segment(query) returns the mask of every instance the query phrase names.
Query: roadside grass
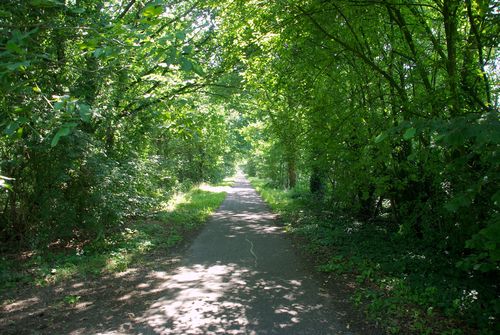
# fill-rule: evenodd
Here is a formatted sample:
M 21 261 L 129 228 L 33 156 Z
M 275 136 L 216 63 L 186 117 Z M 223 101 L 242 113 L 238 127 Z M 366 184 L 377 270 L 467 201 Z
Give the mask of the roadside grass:
M 479 285 L 455 268 L 455 261 L 445 254 L 437 254 L 431 249 L 386 230 L 386 225 L 373 222 L 366 224 L 345 216 L 340 212 L 326 211 L 327 206 L 311 196 L 304 190 L 288 190 L 276 189 L 264 179 L 249 178 L 252 184 L 263 198 L 279 216 L 287 232 L 299 240 L 302 248 L 315 259 L 317 270 L 339 278 L 344 277 L 354 284 L 353 302 L 363 308 L 369 318 L 377 322 L 390 334 L 439 334 L 444 335 L 495 334 L 494 315 L 489 315 L 482 306 L 477 303 L 473 287 Z
M 221 204 L 225 198 L 226 193 L 220 190 L 233 184 L 232 179 L 227 179 L 216 185 L 198 185 L 185 192 L 179 192 L 170 199 L 162 203 L 157 210 L 137 219 L 129 220 L 116 231 L 101 239 L 87 243 L 81 246 L 51 251 L 34 251 L 28 254 L 12 257 L 0 256 L 0 290 L 11 289 L 24 284 L 31 284 L 42 286 L 62 281 L 77 276 L 96 276 L 106 273 L 121 272 L 127 270 L 130 266 L 143 262 L 145 254 L 155 252 L 164 252 L 173 247 L 178 245 L 187 237 L 203 225 L 208 218 Z

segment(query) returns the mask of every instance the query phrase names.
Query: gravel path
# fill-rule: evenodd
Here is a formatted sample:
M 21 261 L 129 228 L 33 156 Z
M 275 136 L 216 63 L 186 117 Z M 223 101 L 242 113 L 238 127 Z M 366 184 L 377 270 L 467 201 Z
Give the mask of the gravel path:
M 70 292 L 82 295 L 82 301 L 73 309 L 63 312 L 59 309 L 50 308 L 50 300 L 32 313 L 12 314 L 15 333 L 38 334 L 309 334 L 381 334 L 365 323 L 360 315 L 351 311 L 344 293 L 323 288 L 323 280 L 313 272 L 305 260 L 294 252 L 291 241 L 284 236 L 283 229 L 276 224 L 275 216 L 271 213 L 244 176 L 239 175 L 223 204 L 188 248 L 175 260 L 158 259 L 156 266 L 133 269 L 119 277 L 104 279 L 94 283 L 73 283 L 66 289 L 59 288 L 61 296 Z M 37 297 L 25 297 L 34 301 L 47 301 L 39 295 L 56 296 L 58 288 L 48 288 L 46 293 L 39 292 Z M 27 328 L 19 327 L 25 319 Z M 33 325 L 32 318 L 41 320 Z

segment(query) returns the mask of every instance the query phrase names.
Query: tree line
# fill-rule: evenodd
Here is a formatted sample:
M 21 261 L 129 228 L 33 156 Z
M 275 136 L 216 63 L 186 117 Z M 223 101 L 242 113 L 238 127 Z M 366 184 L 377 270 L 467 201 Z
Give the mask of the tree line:
M 322 204 L 322 208 L 385 232 L 388 239 L 398 238 L 413 246 L 409 251 L 427 250 L 446 259 L 445 269 L 461 280 L 473 279 L 465 286 L 478 292 L 477 315 L 468 310 L 473 323 L 493 324 L 500 309 L 497 284 L 500 257 L 499 174 L 499 67 L 498 48 L 500 32 L 498 4 L 490 1 L 422 0 L 352 0 L 334 1 L 308 0 L 266 2 L 258 1 L 232 2 L 223 14 L 227 37 L 240 52 L 239 56 L 246 69 L 242 74 L 253 106 L 251 118 L 243 133 L 251 144 L 251 152 L 246 167 L 248 174 L 267 178 L 276 187 L 307 189 Z
M 7 0 L 0 3 L 0 126 L 2 130 L 0 141 L 0 211 L 0 238 L 4 246 L 18 245 L 22 248 L 36 248 L 57 241 L 63 244 L 72 239 L 100 239 L 128 218 L 152 208 L 158 200 L 189 184 L 220 179 L 233 169 L 237 136 L 232 129 L 237 119 L 227 103 L 221 103 L 220 91 L 231 90 L 231 79 L 215 42 L 213 13 L 196 1 L 111 1 Z

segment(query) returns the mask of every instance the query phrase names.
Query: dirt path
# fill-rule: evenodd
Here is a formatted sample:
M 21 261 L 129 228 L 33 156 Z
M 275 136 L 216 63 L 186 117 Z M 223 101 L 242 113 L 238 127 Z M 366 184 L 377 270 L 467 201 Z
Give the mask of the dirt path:
M 0 333 L 7 334 L 255 334 L 380 334 L 362 322 L 359 315 L 349 310 L 342 293 L 330 292 L 322 288 L 321 278 L 313 273 L 303 259 L 294 253 L 291 242 L 286 237 L 261 199 L 243 176 L 238 176 L 235 186 L 231 189 L 224 203 L 189 247 L 178 257 L 159 257 L 147 266 L 138 267 L 116 276 L 104 278 L 98 282 L 72 282 L 63 287 L 52 287 L 41 290 L 34 296 L 27 295 L 14 303 L 0 317 Z M 81 299 L 73 308 L 68 308 L 54 302 L 69 294 L 81 295 Z

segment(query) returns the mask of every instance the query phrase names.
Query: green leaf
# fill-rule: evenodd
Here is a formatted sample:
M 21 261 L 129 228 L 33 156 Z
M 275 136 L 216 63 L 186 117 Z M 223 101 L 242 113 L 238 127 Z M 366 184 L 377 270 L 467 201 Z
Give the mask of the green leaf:
M 444 206 L 448 211 L 452 212 L 456 212 L 459 208 L 466 207 L 470 206 L 472 199 L 468 196 L 465 194 L 459 194 L 446 203 Z
M 186 37 L 186 33 L 182 31 L 178 32 L 175 33 L 176 38 L 180 40 L 184 40 Z
M 490 251 L 490 257 L 492 260 L 492 261 L 496 262 L 500 261 L 500 245 L 496 245 L 498 246 L 493 250 Z
M 20 125 L 26 124 L 29 120 L 27 119 L 29 118 L 23 117 L 22 116 L 18 118 L 17 121 Z
M 71 12 L 77 14 L 81 14 L 85 12 L 85 10 L 86 9 L 82 8 L 76 7 L 78 8 L 73 8 L 72 7 Z
M 409 128 L 408 128 L 403 135 L 403 138 L 406 140 L 408 140 L 414 137 L 416 133 L 416 129 L 413 127 Z
M 65 102 L 63 101 L 59 101 L 55 103 L 54 106 L 54 110 L 58 111 L 64 108 L 65 104 Z
M 498 220 L 490 224 L 485 228 L 481 230 L 478 234 L 479 234 L 487 238 L 492 240 L 496 243 L 500 244 L 500 220 Z
M 63 300 L 64 300 L 65 303 L 70 304 L 70 305 L 75 304 L 80 300 L 81 296 L 71 295 L 67 295 L 69 296 L 65 296 Z
M 197 63 L 193 63 L 193 71 L 200 76 L 204 76 L 205 73 L 204 72 L 201 66 Z
M 175 64 L 177 60 L 177 52 L 175 48 L 176 47 L 169 47 L 167 52 L 166 53 L 166 59 L 165 59 L 167 63 L 171 64 Z
M 20 126 L 18 122 L 12 122 L 8 124 L 4 131 L 5 134 L 9 136 L 13 134 L 18 130 L 19 126 Z
M 166 44 L 168 42 L 173 40 L 174 39 L 174 35 L 170 34 L 166 34 L 166 35 L 158 39 L 159 44 Z
M 181 58 L 181 69 L 186 72 L 188 72 L 192 70 L 193 68 L 193 63 L 189 60 L 185 58 Z
M 99 58 L 100 56 L 105 54 L 105 49 L 103 48 L 98 48 L 94 50 L 93 55 L 95 58 Z
M 377 137 L 376 135 L 375 141 L 374 139 L 375 143 L 379 143 L 386 139 L 387 137 L 387 133 L 385 132 L 381 132 Z
M 79 103 L 78 106 L 79 113 L 81 120 L 87 123 L 89 123 L 91 120 L 92 113 L 89 105 L 88 105 L 84 103 Z
M 10 63 L 6 64 L 7 69 L 14 71 L 19 69 L 21 70 L 25 70 L 30 64 L 30 62 L 28 61 L 22 61 L 24 62 Z
M 12 13 L 8 11 L 4 10 L 0 10 L 0 17 L 2 17 L 7 18 L 12 16 Z
M 58 143 L 59 142 L 60 138 L 66 136 L 70 134 L 72 129 L 78 124 L 74 123 L 67 123 L 60 128 L 53 138 L 51 142 L 51 147 L 55 147 Z
M 70 131 L 70 129 L 68 128 L 61 128 L 55 135 L 52 140 L 51 143 L 51 147 L 55 147 L 58 143 L 61 137 L 69 135 Z
M 193 46 L 189 45 L 184 47 L 183 48 L 182 50 L 183 54 L 188 55 L 192 54 L 193 50 Z
M 9 189 L 7 190 L 12 190 L 12 186 L 6 182 L 4 178 L 3 179 L 1 175 L 0 177 L 0 188 Z
M 35 7 L 45 8 L 49 8 L 61 6 L 65 5 L 61 2 L 56 0 L 31 0 L 30 3 L 31 5 Z
M 18 44 L 11 40 L 7 42 L 6 47 L 7 50 L 13 53 L 21 54 L 25 52 L 24 51 Z
M 163 7 L 159 5 L 149 5 L 143 10 L 142 15 L 145 17 L 151 18 L 156 17 L 162 14 L 163 12 Z

